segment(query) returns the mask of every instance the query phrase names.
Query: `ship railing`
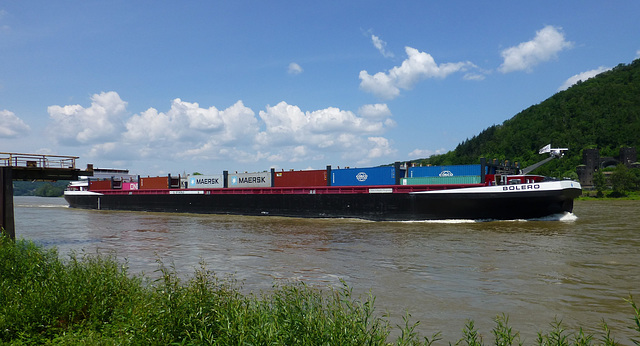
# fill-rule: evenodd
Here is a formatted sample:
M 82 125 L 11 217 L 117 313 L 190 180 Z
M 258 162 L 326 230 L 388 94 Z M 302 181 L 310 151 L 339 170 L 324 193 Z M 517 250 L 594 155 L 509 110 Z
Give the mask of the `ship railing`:
M 15 167 L 38 168 L 53 168 L 76 169 L 76 160 L 80 157 L 71 156 L 49 155 L 35 154 L 13 153 L 0 152 L 0 166 L 5 167 Z
M 372 189 L 390 189 L 388 193 L 405 193 L 451 189 L 456 189 L 468 187 L 472 187 L 485 186 L 482 184 L 451 184 L 449 185 L 381 185 L 359 186 L 350 186 L 328 187 L 324 186 L 312 187 L 274 187 L 252 188 L 213 188 L 191 189 L 161 189 L 113 190 L 114 189 L 105 190 L 97 189 L 92 191 L 104 194 L 123 195 L 131 194 L 142 195 L 150 195 L 169 194 L 173 191 L 202 191 L 203 195 L 218 194 L 300 194 L 370 194 Z

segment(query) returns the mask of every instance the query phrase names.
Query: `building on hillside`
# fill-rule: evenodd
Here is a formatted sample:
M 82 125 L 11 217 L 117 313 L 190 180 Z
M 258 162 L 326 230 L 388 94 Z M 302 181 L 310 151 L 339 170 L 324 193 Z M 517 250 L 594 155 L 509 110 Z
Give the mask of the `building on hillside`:
M 577 167 L 577 172 L 581 185 L 586 188 L 593 188 L 594 184 L 594 175 L 596 171 L 609 167 L 613 167 L 622 164 L 630 168 L 640 168 L 640 164 L 637 160 L 637 152 L 636 148 L 630 147 L 624 147 L 620 149 L 619 157 L 601 157 L 600 154 L 599 149 L 583 149 L 583 164 Z

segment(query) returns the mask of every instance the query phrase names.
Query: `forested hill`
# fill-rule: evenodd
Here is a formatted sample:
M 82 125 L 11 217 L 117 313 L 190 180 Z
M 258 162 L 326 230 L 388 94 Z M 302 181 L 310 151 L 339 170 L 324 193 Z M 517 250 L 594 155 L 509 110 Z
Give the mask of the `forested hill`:
M 602 156 L 618 156 L 619 148 L 625 146 L 637 147 L 640 151 L 640 58 L 627 65 L 621 64 L 611 70 L 579 83 L 564 91 L 559 92 L 543 102 L 524 110 L 502 124 L 491 126 L 472 138 L 460 143 L 455 150 L 442 155 L 435 155 L 421 162 L 435 165 L 479 163 L 479 157 L 506 159 L 520 162 L 523 168 L 547 157 L 538 154 L 538 150 L 550 142 L 553 147 L 561 147 L 570 149 L 562 160 L 556 160 L 538 169 L 535 173 L 558 176 L 575 170 L 576 166 L 582 163 L 582 150 L 586 148 L 599 148 Z

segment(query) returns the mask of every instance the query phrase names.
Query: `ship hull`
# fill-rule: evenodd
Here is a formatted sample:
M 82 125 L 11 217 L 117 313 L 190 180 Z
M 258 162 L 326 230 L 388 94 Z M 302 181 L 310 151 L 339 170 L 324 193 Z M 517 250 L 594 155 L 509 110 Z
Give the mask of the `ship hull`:
M 275 189 L 237 189 L 171 190 L 102 192 L 65 192 L 65 198 L 71 207 L 89 209 L 214 214 L 259 215 L 317 218 L 354 218 L 378 221 L 435 220 L 449 219 L 498 220 L 539 218 L 573 211 L 573 199 L 581 194 L 580 184 L 572 181 L 558 181 L 504 186 L 486 186 L 418 191 L 414 188 L 408 192 L 400 187 L 342 188 Z

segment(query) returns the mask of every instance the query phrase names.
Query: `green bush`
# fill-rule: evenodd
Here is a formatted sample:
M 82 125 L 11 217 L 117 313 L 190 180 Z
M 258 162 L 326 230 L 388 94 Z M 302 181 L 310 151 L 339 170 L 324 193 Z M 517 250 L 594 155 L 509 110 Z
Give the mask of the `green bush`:
M 182 344 L 255 345 L 386 345 L 391 331 L 388 321 L 376 315 L 374 307 L 375 298 L 370 294 L 364 300 L 356 299 L 347 285 L 326 292 L 298 283 L 275 285 L 269 293 L 256 294 L 241 294 L 240 285 L 231 278 L 222 280 L 206 269 L 203 262 L 192 278 L 182 281 L 173 269 L 159 263 L 159 279 L 154 281 L 127 274 L 127 266 L 119 265 L 113 256 L 83 255 L 72 254 L 67 261 L 61 261 L 56 250 L 46 250 L 29 241 L 14 241 L 0 235 L 0 342 L 17 345 L 31 344 L 152 345 Z M 564 330 L 561 322 L 555 321 L 550 332 L 538 334 L 538 345 L 592 345 L 595 336 L 583 334 L 582 329 L 572 334 Z M 419 323 L 410 323 L 408 314 L 395 343 L 399 345 L 430 345 L 441 339 L 437 332 L 429 338 L 421 337 L 414 331 Z M 496 317 L 496 326 L 492 332 L 496 345 L 521 344 L 519 334 L 508 327 L 508 317 L 504 315 Z M 481 334 L 475 329 L 473 321 L 468 321 L 462 331 L 463 336 L 455 345 L 483 345 Z M 616 345 L 607 326 L 603 321 L 604 334 L 598 339 L 602 345 Z M 630 296 L 629 301 L 635 313 L 633 329 L 640 335 L 640 311 Z M 640 341 L 630 340 L 639 346 Z
M 80 259 L 75 254 L 65 263 L 59 261 L 57 250 L 45 250 L 31 242 L 22 240 L 14 242 L 3 236 L 1 240 L 0 264 L 0 340 L 5 341 L 18 339 L 33 342 L 48 339 L 71 329 L 78 328 L 100 331 L 107 326 L 129 306 L 129 300 L 139 295 L 142 290 L 139 279 L 127 275 L 126 267 L 121 267 L 112 257 L 82 255 Z

